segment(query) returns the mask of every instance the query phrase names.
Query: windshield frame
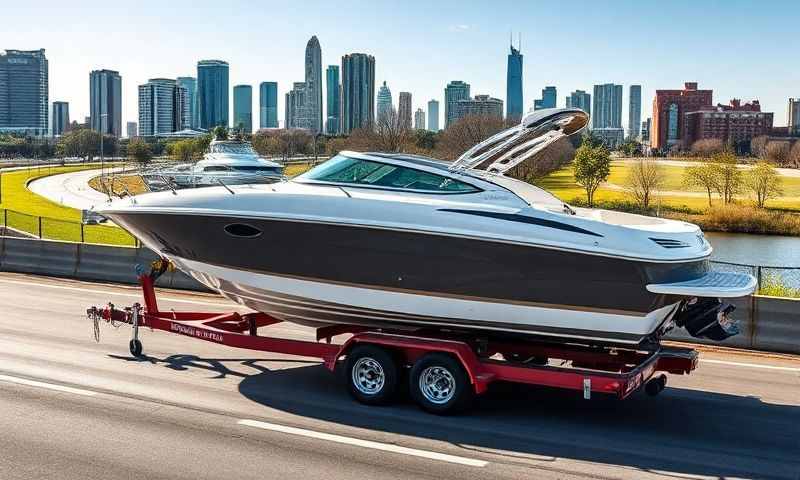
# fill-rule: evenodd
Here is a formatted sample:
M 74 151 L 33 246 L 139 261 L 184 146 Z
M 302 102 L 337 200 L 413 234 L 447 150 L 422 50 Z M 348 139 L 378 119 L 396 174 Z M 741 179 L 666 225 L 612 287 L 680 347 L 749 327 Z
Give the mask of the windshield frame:
M 358 156 L 339 153 L 324 163 L 296 177 L 292 180 L 301 183 L 337 186 L 337 187 L 358 188 L 393 191 L 411 193 L 437 195 L 455 195 L 476 194 L 485 191 L 485 189 L 472 183 L 461 179 L 465 176 L 459 174 L 457 179 L 451 172 L 438 170 L 436 172 L 406 164 L 402 162 L 388 162 L 386 158 L 362 158 Z M 381 165 L 377 168 L 372 170 L 365 176 L 367 177 L 384 167 L 392 167 L 414 171 L 452 181 L 469 186 L 470 190 L 449 190 L 412 188 L 349 182 L 316 179 L 311 177 L 313 172 L 337 157 L 363 162 L 368 162 Z

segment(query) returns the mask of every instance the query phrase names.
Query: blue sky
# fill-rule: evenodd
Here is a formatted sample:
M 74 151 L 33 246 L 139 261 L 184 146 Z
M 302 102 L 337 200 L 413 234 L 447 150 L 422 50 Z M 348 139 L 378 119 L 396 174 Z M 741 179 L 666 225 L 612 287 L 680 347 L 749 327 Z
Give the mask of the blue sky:
M 303 81 L 304 47 L 313 34 L 321 40 L 323 65 L 339 64 L 342 54 L 361 51 L 376 56 L 376 84 L 387 80 L 396 104 L 398 91 L 411 91 L 415 110 L 433 97 L 442 101 L 444 85 L 455 78 L 471 83 L 473 95 L 485 93 L 505 100 L 505 73 L 510 31 L 521 33 L 524 58 L 524 101 L 527 110 L 545 85 L 557 85 L 560 107 L 567 93 L 578 88 L 589 91 L 597 83 L 617 82 L 624 85 L 624 124 L 627 120 L 627 85 L 643 85 L 643 118 L 650 114 L 653 95 L 657 88 L 680 88 L 684 81 L 698 81 L 701 88 L 713 88 L 715 102 L 727 102 L 729 98 L 759 99 L 765 110 L 775 112 L 775 125 L 785 125 L 787 97 L 800 97 L 800 69 L 796 20 L 800 17 L 800 1 L 656 1 L 604 2 L 502 1 L 305 1 L 301 2 L 172 0 L 129 2 L 41 0 L 34 2 L 11 2 L 3 7 L 0 49 L 46 49 L 50 68 L 50 99 L 69 101 L 72 119 L 81 119 L 88 114 L 88 71 L 103 68 L 119 70 L 123 79 L 123 122 L 137 119 L 137 86 L 153 77 L 195 76 L 198 59 L 219 58 L 230 62 L 231 85 L 275 81 L 279 82 L 279 118 L 283 124 L 283 95 L 294 81 Z

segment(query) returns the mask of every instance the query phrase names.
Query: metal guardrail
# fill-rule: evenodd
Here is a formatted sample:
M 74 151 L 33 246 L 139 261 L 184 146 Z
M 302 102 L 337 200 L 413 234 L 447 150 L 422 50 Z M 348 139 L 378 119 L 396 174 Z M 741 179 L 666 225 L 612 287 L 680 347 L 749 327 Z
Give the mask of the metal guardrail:
M 711 261 L 712 268 L 719 271 L 753 274 L 757 280 L 758 288 L 758 292 L 763 295 L 781 297 L 800 298 L 800 268 L 796 267 L 767 266 L 743 264 L 719 261 Z
M 32 215 L 10 209 L 1 209 L 0 214 L 0 229 L 7 231 L 14 236 L 42 239 L 66 241 L 80 243 L 103 244 L 123 246 L 138 246 L 138 240 L 120 228 L 110 225 L 104 225 L 100 223 L 86 223 L 79 221 L 72 221 L 42 216 Z

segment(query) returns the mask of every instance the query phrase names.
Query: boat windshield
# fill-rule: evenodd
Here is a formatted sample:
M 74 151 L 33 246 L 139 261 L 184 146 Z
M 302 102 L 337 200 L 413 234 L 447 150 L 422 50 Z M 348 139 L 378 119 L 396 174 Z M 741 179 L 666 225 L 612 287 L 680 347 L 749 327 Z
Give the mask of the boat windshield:
M 477 187 L 454 179 L 404 166 L 389 164 L 337 155 L 318 167 L 297 178 L 302 179 L 326 182 L 427 191 L 455 193 L 471 193 L 481 191 Z
M 255 153 L 251 145 L 247 143 L 240 143 L 212 143 L 210 146 L 210 153 L 235 154 L 253 154 Z

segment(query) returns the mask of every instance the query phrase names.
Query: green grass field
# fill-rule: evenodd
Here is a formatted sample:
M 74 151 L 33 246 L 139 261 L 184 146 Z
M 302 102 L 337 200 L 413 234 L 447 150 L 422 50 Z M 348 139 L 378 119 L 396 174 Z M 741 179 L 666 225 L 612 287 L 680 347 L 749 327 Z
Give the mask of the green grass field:
M 683 173 L 686 167 L 680 166 L 662 166 L 665 178 L 661 191 L 684 191 L 703 195 L 684 195 L 666 194 L 658 195 L 662 204 L 678 208 L 688 208 L 693 210 L 702 211 L 709 205 L 703 189 L 695 187 L 689 189 L 683 185 Z M 564 201 L 569 202 L 576 198 L 586 199 L 585 190 L 575 182 L 572 166 L 568 166 L 540 180 L 537 184 L 551 192 Z M 800 178 L 783 176 L 781 180 L 783 192 L 782 196 L 768 201 L 767 206 L 773 208 L 800 211 Z M 612 164 L 611 173 L 607 182 L 624 188 L 630 169 L 630 165 L 616 160 Z M 614 189 L 604 185 L 599 188 L 595 195 L 597 201 L 629 201 L 633 198 L 625 191 Z M 750 201 L 746 194 L 740 198 L 745 203 Z M 718 204 L 719 200 L 715 193 L 712 201 Z
M 40 177 L 83 170 L 97 167 L 97 164 L 65 167 L 46 167 L 6 172 L 1 173 L 2 189 L 0 196 L 0 208 L 3 212 L 2 224 L 9 227 L 49 239 L 93 243 L 131 246 L 135 244 L 135 239 L 119 227 L 104 225 L 85 225 L 81 228 L 81 211 L 54 203 L 28 190 L 27 183 Z

